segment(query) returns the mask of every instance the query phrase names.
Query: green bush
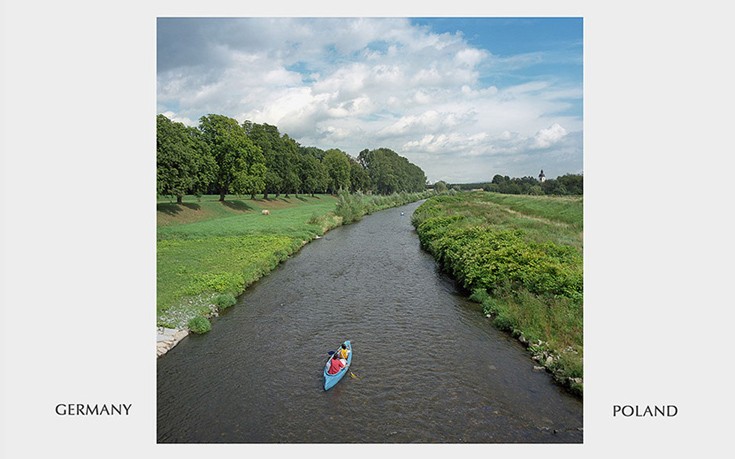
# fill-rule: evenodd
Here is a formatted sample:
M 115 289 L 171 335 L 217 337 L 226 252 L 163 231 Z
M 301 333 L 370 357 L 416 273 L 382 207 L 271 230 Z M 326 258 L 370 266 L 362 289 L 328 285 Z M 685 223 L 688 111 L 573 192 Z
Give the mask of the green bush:
M 489 294 L 488 293 L 485 289 L 477 288 L 476 290 L 475 288 L 469 298 L 470 300 L 481 304 L 483 303 L 490 298 Z
M 217 307 L 220 311 L 224 310 L 236 304 L 236 300 L 235 296 L 229 293 L 224 293 L 226 294 L 221 294 L 216 297 L 213 302 Z
M 190 331 L 197 334 L 203 334 L 211 330 L 211 323 L 206 317 L 198 316 L 191 319 L 187 324 Z

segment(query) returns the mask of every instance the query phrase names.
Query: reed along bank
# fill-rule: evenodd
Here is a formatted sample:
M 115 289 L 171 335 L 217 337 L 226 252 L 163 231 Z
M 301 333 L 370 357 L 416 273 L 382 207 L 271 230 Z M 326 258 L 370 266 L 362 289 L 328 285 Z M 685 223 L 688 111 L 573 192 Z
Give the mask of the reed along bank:
M 422 248 L 431 253 L 443 269 L 471 294 L 471 299 L 482 304 L 483 311 L 496 327 L 511 333 L 526 345 L 534 360 L 553 375 L 556 381 L 581 398 L 583 391 L 583 200 L 581 196 L 531 196 L 509 195 L 487 192 L 461 192 L 432 197 L 417 208 L 412 217 L 412 224 L 416 228 Z

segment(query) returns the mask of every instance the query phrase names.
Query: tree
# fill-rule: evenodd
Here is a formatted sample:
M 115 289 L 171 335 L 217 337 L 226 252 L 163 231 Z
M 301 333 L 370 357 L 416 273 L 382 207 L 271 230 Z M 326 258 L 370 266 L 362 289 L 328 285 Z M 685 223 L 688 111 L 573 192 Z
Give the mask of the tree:
M 241 190 L 242 193 L 249 194 L 253 200 L 256 194 L 261 192 L 265 187 L 265 183 L 266 167 L 263 161 L 259 163 L 254 163 L 249 166 L 247 174 L 243 174 L 238 176 L 235 188 L 237 190 Z
M 287 197 L 290 192 L 297 192 L 300 185 L 301 180 L 296 169 L 299 162 L 298 154 L 299 148 L 298 143 L 285 134 L 281 136 L 276 126 L 265 124 L 259 124 L 246 121 L 243 125 L 253 143 L 260 147 L 263 153 L 267 170 L 265 181 L 264 198 L 267 199 L 270 192 L 278 196 L 284 192 Z
M 541 185 L 542 188 L 545 194 L 550 195 L 564 195 L 568 194 L 567 190 L 562 183 L 555 179 L 546 179 Z
M 201 196 L 208 185 L 213 180 L 216 167 L 209 153 L 208 145 L 203 140 L 196 129 L 187 127 L 182 123 L 170 121 L 165 115 L 159 114 L 157 118 L 157 190 L 159 195 L 176 196 L 177 203 L 181 203 L 184 195 L 189 193 Z
M 368 192 L 371 188 L 371 182 L 369 174 L 361 164 L 356 160 L 350 157 L 350 186 L 352 192 Z
M 211 114 L 200 118 L 199 128 L 210 149 L 217 166 L 215 184 L 220 196 L 220 201 L 224 201 L 226 194 L 231 193 L 239 194 L 251 193 L 264 187 L 265 171 L 265 159 L 261 151 L 248 137 L 244 128 L 240 126 L 236 120 L 222 115 Z
M 329 149 L 325 153 L 323 164 L 329 177 L 328 191 L 335 194 L 343 190 L 348 190 L 350 186 L 350 161 L 348 155 L 339 149 Z
M 529 189 L 528 194 L 533 195 L 543 195 L 544 193 L 541 186 L 537 184 L 538 185 L 532 185 Z
M 439 180 L 441 181 L 437 181 L 434 185 L 434 189 L 436 193 L 445 193 L 448 189 L 446 182 Z
M 311 147 L 306 147 L 300 146 L 298 151 L 302 154 L 308 154 L 314 157 L 321 162 L 324 159 L 325 151 L 317 147 L 309 146 Z
M 392 150 L 385 148 L 370 151 L 364 149 L 358 156 L 358 160 L 368 172 L 373 190 L 380 194 L 390 194 L 403 191 L 410 192 L 424 191 L 426 186 L 426 177 L 422 169 L 411 163 L 405 158 L 400 156 Z
M 506 182 L 509 181 L 509 177 L 496 174 L 493 178 L 491 184 L 501 185 Z
M 365 163 L 370 176 L 373 188 L 378 194 L 392 194 L 398 190 L 398 181 L 394 171 L 392 158 L 387 149 L 377 149 L 364 154 L 361 159 Z
M 278 147 L 280 136 L 276 127 L 268 124 L 259 124 L 246 120 L 243 124 L 243 128 L 252 142 L 259 147 L 264 157 L 264 161 L 266 168 L 266 173 L 264 177 L 264 186 L 262 190 L 265 200 L 270 193 L 279 193 L 283 185 L 283 179 L 279 170 L 278 157 Z
M 322 163 L 312 154 L 302 152 L 300 156 L 300 167 L 299 167 L 302 191 L 306 193 L 310 193 L 313 197 L 316 192 L 323 192 L 327 188 L 329 181 L 329 177 Z
M 282 151 L 284 167 L 283 168 L 283 189 L 288 199 L 290 193 L 298 194 L 301 185 L 301 179 L 298 172 L 299 160 L 299 147 L 298 143 L 286 134 L 285 134 L 280 138 L 282 145 Z
M 557 178 L 557 181 L 564 187 L 569 194 L 578 195 L 583 195 L 583 176 L 575 174 L 566 174 Z
M 522 188 L 520 184 L 516 181 L 510 180 L 500 185 L 499 192 L 507 194 L 522 194 Z

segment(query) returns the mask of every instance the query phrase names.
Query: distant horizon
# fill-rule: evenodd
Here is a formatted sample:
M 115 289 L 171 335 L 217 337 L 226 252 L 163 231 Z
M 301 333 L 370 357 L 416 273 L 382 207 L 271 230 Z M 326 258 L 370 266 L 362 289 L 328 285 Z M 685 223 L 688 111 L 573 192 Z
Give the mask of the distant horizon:
M 494 176 L 487 180 L 471 181 L 451 181 L 453 182 L 444 181 L 445 183 L 455 185 L 465 185 L 478 184 L 491 183 Z M 528 177 L 529 178 L 538 179 L 538 174 L 534 175 L 512 176 L 508 174 L 504 174 L 499 172 L 494 175 L 502 175 L 503 177 L 507 176 L 512 179 L 515 178 L 520 179 Z M 565 175 L 584 175 L 582 172 L 578 173 L 562 173 L 553 177 L 550 177 L 544 173 L 546 180 L 555 180 Z M 428 184 L 432 185 L 436 184 L 436 182 L 431 182 Z
M 389 148 L 423 169 L 429 182 L 474 183 L 490 181 L 495 174 L 517 177 L 534 176 L 543 168 L 548 177 L 583 173 L 582 18 L 469 18 L 158 18 L 157 71 L 157 111 L 175 121 L 196 127 L 199 117 L 214 113 L 261 124 L 270 123 L 305 147 L 337 148 L 356 158 L 363 149 Z

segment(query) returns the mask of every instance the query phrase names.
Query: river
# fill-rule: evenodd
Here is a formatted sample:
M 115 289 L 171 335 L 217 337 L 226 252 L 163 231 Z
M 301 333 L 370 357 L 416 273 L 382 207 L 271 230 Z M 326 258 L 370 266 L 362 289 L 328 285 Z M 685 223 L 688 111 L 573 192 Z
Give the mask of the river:
M 554 383 L 548 373 L 537 371 L 527 351 L 513 338 L 493 328 L 474 303 L 468 301 L 451 279 L 439 271 L 433 258 L 422 250 L 410 218 L 419 202 L 365 216 L 361 222 L 334 229 L 308 245 L 243 294 L 235 305 L 214 321 L 212 330 L 203 336 L 191 335 L 157 361 L 157 442 L 161 443 L 582 443 L 583 409 L 581 400 L 570 395 Z M 322 370 L 329 352 L 346 339 L 351 340 L 354 353 L 350 373 L 333 388 L 324 392 Z

